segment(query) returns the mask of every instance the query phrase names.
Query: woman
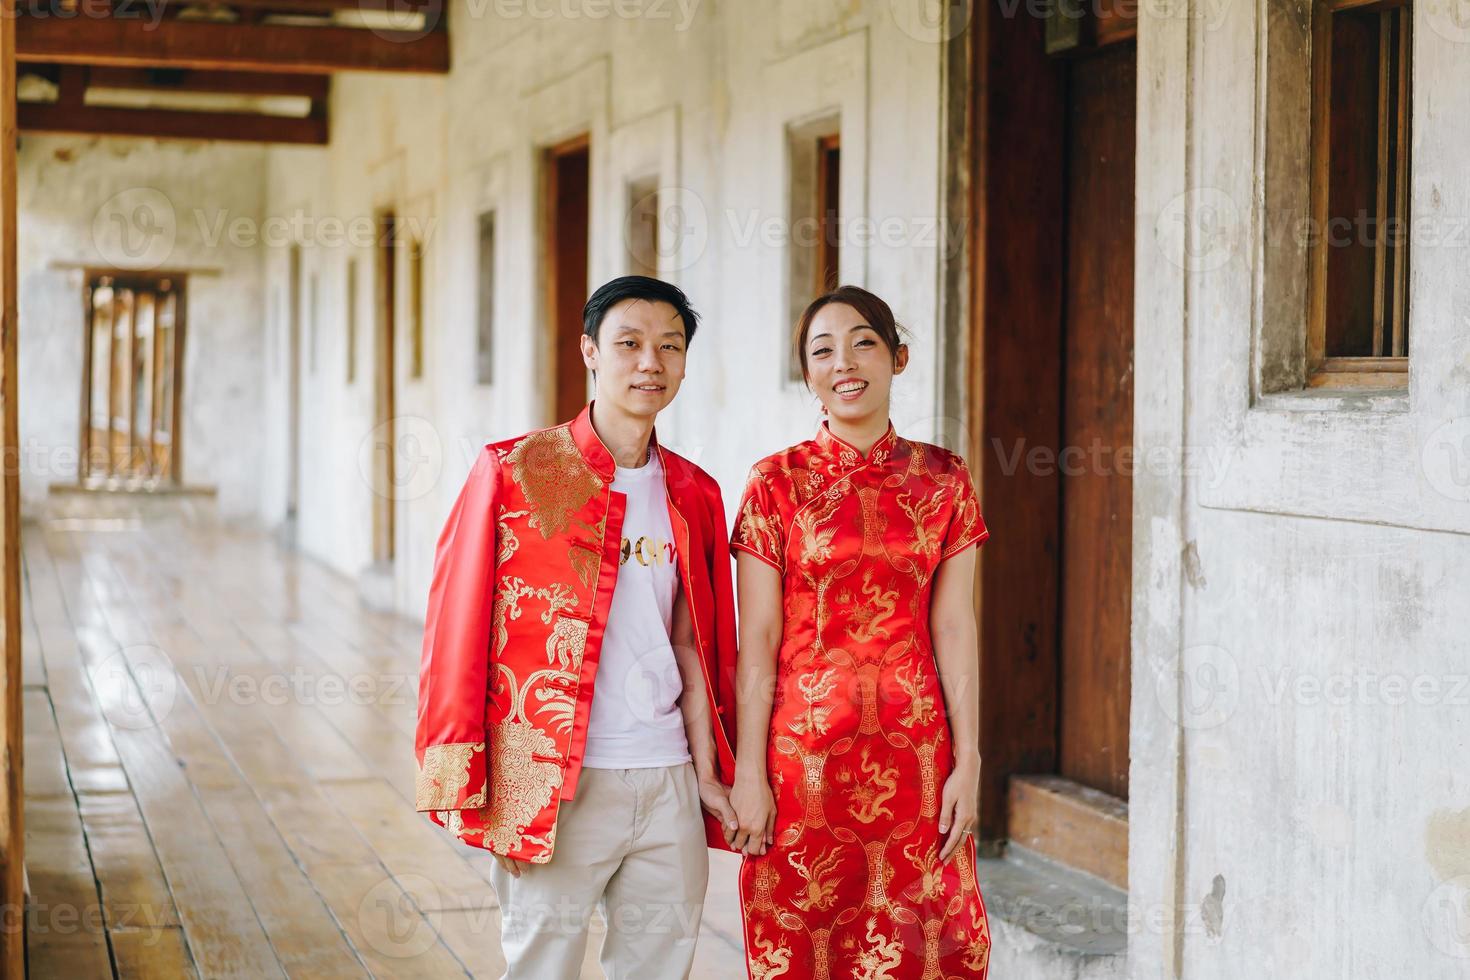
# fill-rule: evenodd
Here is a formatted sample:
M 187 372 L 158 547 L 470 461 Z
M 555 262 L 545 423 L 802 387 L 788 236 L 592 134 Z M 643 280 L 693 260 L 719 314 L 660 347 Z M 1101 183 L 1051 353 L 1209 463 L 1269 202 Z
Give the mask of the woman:
M 971 836 L 978 798 L 978 664 L 972 594 L 976 546 L 988 536 L 966 466 L 953 452 L 898 437 L 889 421 L 891 379 L 904 370 L 909 356 L 887 303 L 865 290 L 846 285 L 813 301 L 799 321 L 797 343 L 806 383 L 819 397 L 827 418 L 814 438 L 761 460 L 753 469 L 735 522 L 740 644 L 737 766 L 731 801 L 739 818 L 732 845 L 743 852 L 741 887 L 748 966 L 753 980 L 844 977 L 872 980 L 984 978 L 991 941 Z

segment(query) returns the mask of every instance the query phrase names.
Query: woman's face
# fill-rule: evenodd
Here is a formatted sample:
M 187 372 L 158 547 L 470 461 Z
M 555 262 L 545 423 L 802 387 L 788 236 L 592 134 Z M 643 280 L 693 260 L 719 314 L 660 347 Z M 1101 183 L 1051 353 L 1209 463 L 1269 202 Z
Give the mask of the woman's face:
M 887 419 L 892 378 L 906 368 L 908 353 L 906 346 L 900 345 L 896 356 L 877 332 L 853 306 L 834 302 L 822 307 L 813 318 L 805 341 L 807 381 L 826 409 L 829 417 L 852 423 L 867 419 L 876 414 Z

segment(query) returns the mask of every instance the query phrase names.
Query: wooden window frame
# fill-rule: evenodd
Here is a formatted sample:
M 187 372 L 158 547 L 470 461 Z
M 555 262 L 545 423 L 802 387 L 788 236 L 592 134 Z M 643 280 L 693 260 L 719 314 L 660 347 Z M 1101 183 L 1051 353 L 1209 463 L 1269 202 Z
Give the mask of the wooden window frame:
M 1408 340 L 1409 317 L 1408 286 L 1409 241 L 1394 249 L 1393 270 L 1386 269 L 1386 246 L 1382 229 L 1376 236 L 1374 299 L 1375 338 L 1386 328 L 1392 330 L 1392 356 L 1361 357 L 1327 356 L 1327 306 L 1329 248 L 1323 232 L 1329 225 L 1332 51 L 1332 25 L 1335 14 L 1367 8 L 1386 12 L 1399 8 L 1412 9 L 1412 0 L 1314 0 L 1312 9 L 1310 206 L 1312 227 L 1317 230 L 1309 245 L 1309 298 L 1306 349 L 1308 388 L 1395 389 L 1407 388 L 1409 371 Z M 1412 15 L 1404 17 L 1405 29 L 1400 31 L 1397 78 L 1387 79 L 1388 36 L 1381 37 L 1379 92 L 1379 163 L 1376 210 L 1379 223 L 1387 212 L 1387 141 L 1381 136 L 1388 123 L 1388 81 L 1396 84 L 1399 109 L 1395 163 L 1394 212 L 1402 222 L 1407 211 L 1410 176 L 1412 21 Z M 1393 275 L 1396 303 L 1391 314 L 1384 307 L 1384 276 Z
M 105 283 L 113 289 L 111 330 L 116 331 L 117 290 L 150 291 L 160 295 L 173 294 L 174 308 L 170 357 L 169 452 L 167 473 L 159 483 L 174 488 L 182 486 L 183 448 L 182 415 L 188 286 L 187 272 L 175 270 L 141 271 L 100 267 L 84 267 L 82 271 L 83 295 L 83 348 L 82 381 L 80 397 L 78 485 L 86 485 L 100 478 L 118 479 L 112 472 L 113 415 L 109 406 L 108 447 L 108 473 L 101 475 L 93 472 L 91 427 L 94 361 L 94 316 L 93 301 L 96 289 Z M 160 414 L 160 374 L 164 351 L 157 341 L 159 309 L 155 307 L 151 381 L 153 388 L 149 394 L 150 433 Z M 137 451 L 136 396 L 129 384 L 129 452 L 132 457 Z M 135 307 L 129 326 L 129 339 L 125 355 L 131 364 L 136 355 L 138 320 Z M 115 365 L 118 355 L 114 343 L 109 343 L 109 360 Z M 149 470 L 155 465 L 150 439 Z M 109 370 L 109 388 L 114 370 Z
M 495 326 L 494 305 L 497 283 L 496 268 L 498 247 L 498 217 L 496 208 L 490 206 L 476 215 L 476 293 L 475 380 L 477 385 L 488 386 L 493 382 L 494 368 L 494 330 Z
M 356 377 L 357 346 L 359 321 L 358 294 L 358 257 L 348 256 L 345 272 L 345 316 L 346 382 L 349 386 L 355 383 Z
M 420 237 L 412 237 L 408 244 L 408 304 L 410 349 L 409 354 L 409 378 L 417 380 L 422 379 L 424 372 L 424 292 L 423 281 L 425 257 L 425 245 Z
M 795 346 L 794 328 L 807 304 L 840 282 L 840 231 L 841 227 L 840 186 L 842 120 L 839 114 L 831 113 L 812 119 L 786 124 L 787 167 L 786 178 L 787 211 L 786 260 L 785 278 L 786 330 L 791 339 L 786 345 L 787 354 L 782 371 L 787 384 L 803 384 L 801 361 Z M 808 225 L 815 239 L 807 241 Z M 838 171 L 836 182 L 830 175 L 834 168 Z

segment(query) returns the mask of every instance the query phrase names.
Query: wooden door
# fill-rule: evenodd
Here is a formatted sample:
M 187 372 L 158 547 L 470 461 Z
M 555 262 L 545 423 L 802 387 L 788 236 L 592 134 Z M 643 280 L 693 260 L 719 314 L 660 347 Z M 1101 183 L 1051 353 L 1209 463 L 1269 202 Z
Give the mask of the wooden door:
M 1068 81 L 1062 413 L 1063 464 L 1061 474 L 1061 553 L 1058 769 L 1061 775 L 1121 798 L 1127 798 L 1129 752 L 1131 539 L 1131 454 L 1119 454 L 1132 444 L 1135 88 L 1135 47 L 1115 45 L 1071 62 Z
M 548 324 L 550 376 L 549 422 L 556 423 L 572 419 L 588 401 L 588 375 L 580 353 L 579 338 L 583 332 L 582 311 L 588 297 L 588 272 L 590 217 L 590 151 L 588 137 L 582 136 L 545 151 L 545 248 Z
M 374 562 L 390 563 L 394 557 L 395 527 L 395 474 L 396 328 L 396 306 L 397 226 L 395 212 L 383 211 L 378 214 L 375 273 L 374 394 L 373 487 L 372 534 Z
M 286 526 L 295 541 L 300 498 L 301 396 L 301 367 L 300 363 L 301 343 L 300 315 L 301 301 L 301 254 L 299 245 L 291 244 L 288 256 L 288 277 L 286 307 L 287 395 L 288 432 L 287 447 L 288 456 L 287 469 Z
M 0 686 L 0 729 L 5 739 L 0 764 L 0 897 L 7 912 L 7 927 L 0 931 L 0 976 L 22 977 L 24 971 L 25 924 L 23 882 L 24 865 L 23 748 L 20 570 L 19 466 L 7 465 L 0 474 L 0 653 L 4 663 L 3 682 Z M 12 0 L 0 0 L 0 456 L 14 461 L 18 444 L 17 383 L 17 326 L 16 139 L 15 6 Z
M 971 396 L 972 466 L 994 540 L 981 552 L 979 580 L 981 683 L 981 835 L 992 840 L 1009 839 L 1118 883 L 1126 878 L 1126 811 L 1130 675 L 1133 206 L 1136 50 L 1129 21 L 1100 19 L 1065 55 L 1050 55 L 1044 19 L 1007 16 L 997 4 L 976 4 L 974 80 Z

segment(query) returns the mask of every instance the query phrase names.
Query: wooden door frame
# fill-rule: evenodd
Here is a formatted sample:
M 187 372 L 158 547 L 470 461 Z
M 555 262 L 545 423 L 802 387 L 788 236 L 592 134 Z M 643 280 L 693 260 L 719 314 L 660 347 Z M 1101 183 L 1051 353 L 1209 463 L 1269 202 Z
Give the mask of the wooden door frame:
M 1067 835 L 1107 853 L 1115 883 L 1120 870 L 1126 883 L 1127 816 L 1116 800 L 1054 776 L 1059 764 L 1058 712 L 1060 619 L 1061 475 L 1058 468 L 1028 467 L 1025 452 L 1036 446 L 1060 447 L 1063 420 L 1061 398 L 1049 404 L 1017 395 L 1017 387 L 987 383 L 987 379 L 1025 378 L 1027 389 L 1061 383 L 1065 311 L 1057 284 L 1064 273 L 1067 77 L 1064 60 L 1045 54 L 1045 21 L 1030 16 L 1006 16 L 996 3 L 975 3 L 968 36 L 966 94 L 968 147 L 962 160 L 968 182 L 969 260 L 965 265 L 969 319 L 964 372 L 969 396 L 964 401 L 970 458 L 988 523 L 1002 529 L 1013 545 L 1000 551 L 982 550 L 978 580 L 982 765 L 978 836 L 995 852 L 1027 827 L 1067 828 Z M 1107 31 L 1093 31 L 1094 46 L 1133 41 L 1133 27 L 1115 22 Z
M 19 468 L 13 464 L 18 447 L 17 374 L 17 256 L 15 12 L 13 0 L 0 0 L 0 456 L 8 462 L 0 472 L 0 593 L 4 596 L 0 615 L 0 639 L 4 660 L 4 689 L 0 701 L 0 721 L 4 734 L 4 759 L 0 785 L 0 886 L 3 890 L 3 926 L 0 930 L 0 975 L 18 977 L 24 975 L 25 915 L 24 860 L 24 753 L 22 695 L 19 487 Z
M 558 192 L 558 162 L 561 157 L 583 151 L 588 152 L 588 220 L 590 236 L 593 201 L 592 196 L 592 165 L 590 147 L 590 132 L 585 132 L 545 147 L 540 154 L 541 183 L 540 208 L 542 290 L 543 314 L 539 319 L 546 329 L 542 344 L 543 362 L 542 376 L 544 393 L 542 409 L 544 424 L 551 425 L 568 420 L 558 418 L 559 370 L 559 334 L 556 319 L 558 308 L 558 246 L 556 201 Z M 588 252 L 590 261 L 591 245 L 589 237 Z
M 395 456 L 397 293 L 398 218 L 394 206 L 382 206 L 375 211 L 374 224 L 377 233 L 373 266 L 375 303 L 373 337 L 374 392 L 373 405 L 375 440 L 372 523 L 373 561 L 377 564 L 389 564 L 394 560 L 396 531 Z M 380 447 L 383 458 L 380 462 L 375 455 Z

